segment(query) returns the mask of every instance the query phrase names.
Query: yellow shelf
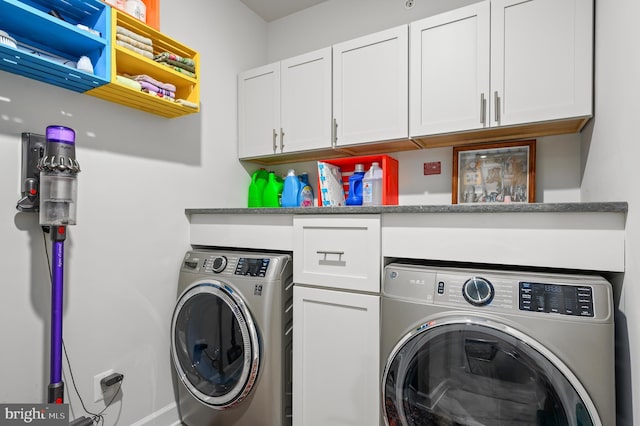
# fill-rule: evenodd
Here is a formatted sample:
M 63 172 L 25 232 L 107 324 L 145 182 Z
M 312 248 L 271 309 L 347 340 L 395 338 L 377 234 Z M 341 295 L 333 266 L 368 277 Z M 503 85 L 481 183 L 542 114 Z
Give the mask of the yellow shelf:
M 112 7 L 112 38 L 111 42 L 112 60 L 110 83 L 86 92 L 90 95 L 123 105 L 165 117 L 172 118 L 199 112 L 199 92 L 200 60 L 198 52 L 174 40 L 127 14 Z M 192 58 L 195 62 L 195 78 L 174 70 L 167 66 L 158 63 L 122 46 L 116 44 L 116 26 L 121 26 L 141 36 L 152 39 L 154 55 L 164 52 L 170 52 L 185 58 Z M 186 107 L 175 102 L 133 89 L 117 82 L 116 77 L 123 74 L 132 75 L 147 75 L 159 81 L 176 85 L 176 99 L 182 99 L 198 105 L 198 108 Z
M 175 102 L 133 89 L 117 82 L 113 82 L 86 93 L 119 104 L 169 118 L 174 118 L 189 114 L 198 112 L 198 109 L 183 106 Z

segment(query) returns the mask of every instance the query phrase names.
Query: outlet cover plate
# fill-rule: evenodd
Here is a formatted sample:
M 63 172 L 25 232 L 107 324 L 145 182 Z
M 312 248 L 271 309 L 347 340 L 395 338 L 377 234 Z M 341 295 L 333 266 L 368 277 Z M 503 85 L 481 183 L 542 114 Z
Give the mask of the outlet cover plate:
M 105 371 L 94 376 L 93 388 L 94 390 L 94 402 L 98 402 L 104 399 L 104 393 L 100 382 L 104 378 L 116 372 L 112 369 Z
M 438 162 L 430 162 L 424 163 L 423 167 L 424 171 L 423 171 L 425 176 L 428 175 L 437 175 L 441 174 L 441 162 L 437 161 Z

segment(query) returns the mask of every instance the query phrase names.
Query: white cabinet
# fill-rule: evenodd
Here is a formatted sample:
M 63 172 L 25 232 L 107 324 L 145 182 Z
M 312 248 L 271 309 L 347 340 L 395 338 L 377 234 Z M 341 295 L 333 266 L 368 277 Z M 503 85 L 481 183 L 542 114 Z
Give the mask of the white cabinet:
M 499 141 L 580 132 L 593 113 L 593 0 L 486 0 L 432 17 L 334 45 L 335 46 L 239 74 L 239 158 L 269 163 L 326 158 L 342 155 L 370 155 L 375 153 L 458 145 L 490 140 Z
M 336 147 L 345 147 L 376 142 L 408 139 L 408 25 L 399 27 L 362 37 L 239 74 L 238 81 L 239 111 L 239 159 L 262 159 L 270 162 L 293 158 L 282 154 L 318 152 L 324 154 Z
M 376 295 L 360 294 L 306 287 L 295 285 L 294 290 L 293 426 L 306 426 L 349 425 L 353 426 L 378 425 L 380 420 L 379 386 L 380 370 L 379 322 L 380 296 Z
M 333 46 L 334 77 L 333 96 L 336 142 L 337 147 L 370 142 L 408 138 L 408 26 L 404 25 L 395 28 L 345 42 Z
M 592 111 L 593 39 L 593 2 L 589 0 L 492 0 L 491 35 L 492 39 L 491 68 L 491 88 L 492 92 L 491 125 L 507 125 L 580 116 L 590 116 Z
M 489 84 L 490 58 L 490 6 L 488 2 L 482 2 L 428 18 L 411 24 L 410 29 L 411 48 L 410 55 L 410 134 L 421 135 L 443 133 L 465 129 L 482 129 L 487 123 L 487 102 L 490 92 Z
M 331 59 L 331 48 L 327 48 L 281 61 L 281 114 L 283 138 L 282 152 L 293 152 L 330 147 L 332 139 L 332 121 L 331 84 L 332 78 Z
M 238 78 L 239 136 L 238 154 L 240 158 L 257 156 L 272 155 L 276 153 L 280 124 L 280 64 L 276 63 L 263 66 L 256 69 L 241 73 Z
M 380 235 L 380 215 L 332 215 L 328 216 L 294 216 L 293 233 L 294 282 L 293 387 L 293 424 L 299 426 L 354 425 L 377 425 L 380 419 L 379 386 L 380 363 L 379 326 L 381 262 Z
M 294 281 L 298 283 L 356 291 L 379 292 L 381 267 L 380 260 L 380 215 L 341 215 L 339 216 L 294 217 L 293 226 L 294 266 Z
M 411 108 L 410 133 L 415 136 L 506 126 L 590 116 L 592 112 L 593 3 L 589 0 L 490 0 L 412 23 L 410 65 Z
M 331 48 L 326 48 L 241 73 L 238 78 L 239 116 L 239 158 L 250 158 L 330 147 L 332 139 L 331 104 Z

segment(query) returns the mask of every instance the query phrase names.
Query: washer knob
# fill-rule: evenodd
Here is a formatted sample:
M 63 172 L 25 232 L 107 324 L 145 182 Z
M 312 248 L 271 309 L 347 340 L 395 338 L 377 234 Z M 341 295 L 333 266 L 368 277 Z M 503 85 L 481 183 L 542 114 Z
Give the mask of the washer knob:
M 219 256 L 221 257 L 217 257 L 213 260 L 212 269 L 213 272 L 218 273 L 222 272 L 225 268 L 227 264 L 227 260 L 225 256 Z
M 472 277 L 465 282 L 462 289 L 463 296 L 471 305 L 480 306 L 488 305 L 493 299 L 495 292 L 493 286 L 490 281 L 481 277 Z

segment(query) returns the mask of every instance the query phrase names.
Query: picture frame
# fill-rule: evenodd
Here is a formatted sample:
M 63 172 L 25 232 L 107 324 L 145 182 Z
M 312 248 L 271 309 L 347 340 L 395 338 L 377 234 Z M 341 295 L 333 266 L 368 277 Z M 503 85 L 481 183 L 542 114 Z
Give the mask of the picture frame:
M 536 140 L 526 140 L 525 141 L 490 143 L 453 147 L 452 204 L 484 204 L 507 203 L 535 203 L 535 155 Z

